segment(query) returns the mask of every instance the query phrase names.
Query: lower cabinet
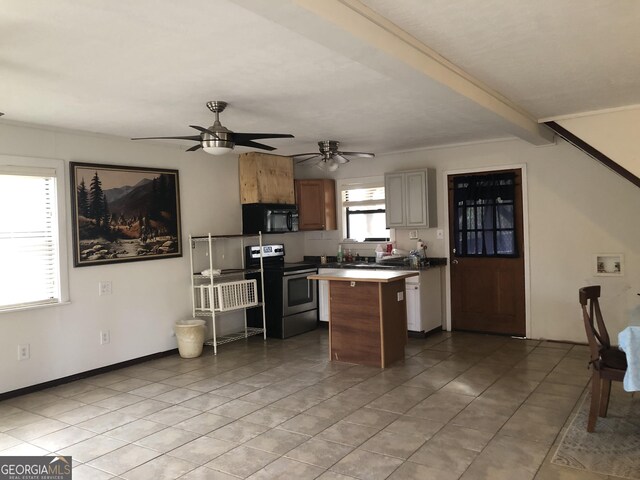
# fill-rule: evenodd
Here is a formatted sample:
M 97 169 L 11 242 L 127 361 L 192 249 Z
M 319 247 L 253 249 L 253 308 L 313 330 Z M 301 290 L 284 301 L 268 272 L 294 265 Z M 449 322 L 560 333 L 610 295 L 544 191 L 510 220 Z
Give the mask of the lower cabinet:
M 421 271 L 419 277 L 411 277 L 406 280 L 407 320 L 407 324 L 409 332 L 425 333 L 442 327 L 442 301 L 441 278 L 442 268 L 432 268 L 430 269 Z
M 441 281 L 442 268 L 433 268 L 421 271 L 419 276 L 405 279 L 405 291 L 407 310 L 407 327 L 410 332 L 425 333 L 442 327 L 442 296 Z M 327 281 L 322 280 L 318 282 L 319 320 L 325 322 L 329 322 L 329 287 Z M 321 268 L 317 271 L 320 274 L 341 272 L 341 269 Z
M 329 286 L 328 281 L 324 280 L 320 280 L 318 283 L 319 316 L 319 320 L 325 322 L 329 322 Z M 318 274 L 330 274 L 339 272 L 343 269 L 323 268 L 319 268 Z

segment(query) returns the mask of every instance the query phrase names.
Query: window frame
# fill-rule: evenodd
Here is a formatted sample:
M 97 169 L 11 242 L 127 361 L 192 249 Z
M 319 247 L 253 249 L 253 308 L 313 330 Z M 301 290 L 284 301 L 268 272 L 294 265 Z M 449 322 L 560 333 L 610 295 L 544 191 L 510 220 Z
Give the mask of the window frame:
M 40 171 L 47 170 L 55 178 L 56 188 L 57 231 L 58 263 L 58 298 L 55 302 L 0 307 L 0 314 L 33 309 L 53 307 L 70 303 L 69 292 L 68 239 L 67 206 L 68 177 L 64 161 L 59 159 L 14 156 L 10 155 L 0 155 L 0 174 L 33 175 Z
M 384 187 L 384 175 L 378 176 L 338 179 L 337 184 L 336 193 L 338 197 L 338 204 L 340 209 L 339 224 L 340 243 L 348 242 L 351 245 L 376 245 L 382 242 L 387 242 L 394 239 L 393 229 L 389 229 L 389 236 L 390 240 L 372 240 L 360 242 L 349 240 L 348 207 L 343 204 L 343 191 L 352 189 L 363 188 Z M 373 209 L 370 211 L 358 211 L 359 214 L 370 213 L 376 213 L 385 212 L 386 209 Z M 354 211 L 350 214 L 357 214 Z

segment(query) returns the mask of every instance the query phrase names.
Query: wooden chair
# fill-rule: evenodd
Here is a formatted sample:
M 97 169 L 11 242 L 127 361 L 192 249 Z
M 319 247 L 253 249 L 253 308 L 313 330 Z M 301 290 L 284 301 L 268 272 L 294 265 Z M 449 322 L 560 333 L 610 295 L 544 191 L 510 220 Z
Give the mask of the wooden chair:
M 611 347 L 608 333 L 602 317 L 599 302 L 601 286 L 590 286 L 579 289 L 579 300 L 582 307 L 584 323 L 590 349 L 591 358 L 589 362 L 593 370 L 592 379 L 592 394 L 587 428 L 588 432 L 594 432 L 597 416 L 606 417 L 608 408 L 611 386 L 611 381 L 622 381 L 627 368 L 626 354 L 615 347 Z

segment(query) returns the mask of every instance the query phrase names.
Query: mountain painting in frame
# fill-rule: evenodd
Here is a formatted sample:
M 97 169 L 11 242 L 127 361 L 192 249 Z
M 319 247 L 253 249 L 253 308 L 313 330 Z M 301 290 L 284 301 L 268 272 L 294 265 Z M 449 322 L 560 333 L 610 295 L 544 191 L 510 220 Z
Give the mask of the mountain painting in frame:
M 176 257 L 182 256 L 178 170 L 70 162 L 74 258 L 74 267 Z

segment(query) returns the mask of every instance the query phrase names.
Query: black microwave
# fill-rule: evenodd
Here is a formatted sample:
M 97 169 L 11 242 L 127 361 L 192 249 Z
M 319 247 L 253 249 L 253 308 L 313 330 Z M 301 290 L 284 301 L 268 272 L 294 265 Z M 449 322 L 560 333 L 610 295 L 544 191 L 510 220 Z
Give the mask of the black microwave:
M 280 204 L 243 204 L 242 209 L 243 234 L 255 234 L 259 232 L 266 233 L 281 233 L 298 231 L 298 211 L 296 205 Z

